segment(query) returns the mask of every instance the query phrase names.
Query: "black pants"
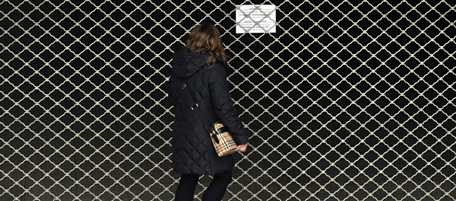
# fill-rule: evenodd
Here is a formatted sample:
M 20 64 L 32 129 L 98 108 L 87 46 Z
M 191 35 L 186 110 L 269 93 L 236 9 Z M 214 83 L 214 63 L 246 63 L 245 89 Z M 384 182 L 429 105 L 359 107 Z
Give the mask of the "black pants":
M 224 195 L 228 185 L 232 179 L 232 170 L 215 175 L 213 177 L 212 181 L 206 190 L 203 195 L 202 201 L 218 201 L 222 199 Z M 180 180 L 179 184 L 176 192 L 175 201 L 192 201 L 194 196 L 194 191 L 199 179 L 199 175 L 194 175 L 182 174 Z

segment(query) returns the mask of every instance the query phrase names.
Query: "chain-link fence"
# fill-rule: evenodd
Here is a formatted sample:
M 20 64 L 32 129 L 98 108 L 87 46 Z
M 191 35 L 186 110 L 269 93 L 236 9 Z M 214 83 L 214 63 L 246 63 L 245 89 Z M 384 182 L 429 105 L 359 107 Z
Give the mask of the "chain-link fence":
M 212 22 L 220 29 L 227 52 L 231 57 L 227 71 L 232 95 L 243 122 L 253 134 L 248 153 L 242 156 L 236 153 L 237 166 L 234 172 L 234 180 L 223 200 L 456 200 L 456 147 L 455 58 L 456 12 L 454 1 L 253 1 L 188 1 L 66 1 L 7 1 L 0 2 L 1 20 L 0 46 L 0 200 L 172 200 L 179 176 L 170 169 L 172 109 L 167 98 L 167 81 L 171 71 L 172 54 L 182 46 L 191 28 L 197 23 Z M 235 11 L 238 5 L 266 5 L 276 6 L 276 33 L 236 34 Z M 197 196 L 201 197 L 203 188 L 211 180 L 206 175 L 197 188 Z

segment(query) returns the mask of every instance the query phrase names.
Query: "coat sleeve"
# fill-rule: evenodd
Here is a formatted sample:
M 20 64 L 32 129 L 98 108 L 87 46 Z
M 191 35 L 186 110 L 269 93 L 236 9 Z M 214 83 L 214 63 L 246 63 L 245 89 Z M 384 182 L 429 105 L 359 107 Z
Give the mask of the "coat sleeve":
M 232 98 L 230 94 L 225 70 L 222 65 L 216 65 L 210 70 L 209 85 L 210 93 L 216 115 L 220 120 L 227 128 L 230 132 L 235 142 L 239 145 L 248 143 L 249 132 L 243 126 L 233 105 Z

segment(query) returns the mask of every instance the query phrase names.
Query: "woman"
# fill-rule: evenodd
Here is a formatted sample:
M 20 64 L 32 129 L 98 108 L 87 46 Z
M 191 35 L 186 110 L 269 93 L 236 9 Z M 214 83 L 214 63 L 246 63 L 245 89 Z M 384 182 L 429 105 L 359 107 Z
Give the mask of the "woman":
M 201 122 L 192 110 L 181 87 L 185 81 L 188 88 L 199 108 L 210 125 L 218 121 L 222 122 L 230 132 L 237 145 L 236 151 L 245 153 L 248 143 L 248 133 L 239 120 L 230 95 L 225 70 L 228 57 L 224 51 L 219 32 L 212 24 L 202 24 L 193 28 L 183 50 L 175 53 L 172 64 L 173 68 L 170 83 L 169 99 L 174 106 L 173 143 L 173 154 L 172 158 L 174 170 L 181 175 L 180 182 L 177 188 L 175 200 L 193 200 L 194 190 L 201 175 L 213 175 L 213 179 L 203 195 L 203 201 L 221 200 L 232 177 L 232 170 L 234 163 L 232 155 L 218 157 L 213 146 L 208 133 Z

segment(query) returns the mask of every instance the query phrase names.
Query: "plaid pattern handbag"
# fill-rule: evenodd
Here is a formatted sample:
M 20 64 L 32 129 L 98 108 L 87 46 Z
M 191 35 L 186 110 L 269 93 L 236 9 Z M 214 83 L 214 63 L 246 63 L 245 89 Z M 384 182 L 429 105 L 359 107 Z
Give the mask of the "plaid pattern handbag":
M 232 137 L 228 131 L 221 122 L 217 122 L 212 125 L 211 139 L 218 156 L 223 156 L 228 155 L 234 153 L 237 147 L 237 146 Z
M 185 82 L 182 84 L 182 88 L 190 104 L 192 109 L 200 120 L 205 128 L 208 132 L 210 136 L 211 140 L 216 152 L 219 157 L 228 155 L 234 153 L 237 147 L 237 146 L 233 139 L 231 135 L 221 122 L 217 122 L 212 125 L 212 127 L 209 127 L 209 124 L 203 115 L 200 109 L 199 110 L 199 105 L 195 102 Z

